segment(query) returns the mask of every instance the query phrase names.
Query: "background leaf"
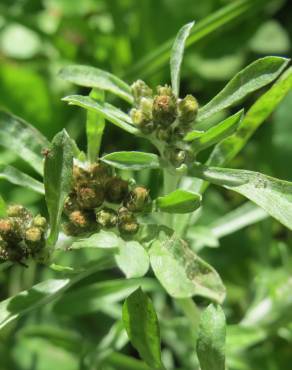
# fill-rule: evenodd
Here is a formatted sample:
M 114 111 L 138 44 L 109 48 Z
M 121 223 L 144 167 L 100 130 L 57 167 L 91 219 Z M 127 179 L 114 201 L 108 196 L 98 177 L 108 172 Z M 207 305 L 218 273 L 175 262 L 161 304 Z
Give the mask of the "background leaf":
M 226 325 L 224 312 L 220 306 L 211 304 L 201 314 L 198 333 L 197 345 L 196 349 L 200 364 L 201 370 L 225 370 L 225 347 Z
M 194 22 L 190 22 L 182 27 L 179 31 L 175 39 L 171 52 L 170 60 L 171 82 L 173 91 L 176 96 L 179 96 L 180 80 L 180 71 L 183 58 L 184 49 L 185 47 L 185 43 L 189 35 L 194 24 Z
M 71 191 L 72 179 L 73 155 L 71 141 L 65 130 L 63 130 L 55 136 L 50 147 L 50 151 L 45 160 L 44 174 L 45 196 L 50 219 L 50 224 L 51 228 L 48 240 L 49 245 L 54 245 L 58 238 L 59 226 L 64 203 L 67 195 Z
M 142 359 L 153 369 L 164 369 L 161 361 L 160 334 L 158 321 L 156 313 L 151 300 L 148 296 L 144 294 L 140 287 L 127 298 L 123 306 L 123 322 L 130 340 L 139 353 Z

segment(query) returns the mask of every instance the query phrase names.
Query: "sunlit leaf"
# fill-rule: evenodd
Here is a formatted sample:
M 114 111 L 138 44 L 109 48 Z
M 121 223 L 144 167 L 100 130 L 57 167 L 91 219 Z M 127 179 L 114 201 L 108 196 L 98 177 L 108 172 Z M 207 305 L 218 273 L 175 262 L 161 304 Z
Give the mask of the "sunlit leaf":
M 137 170 L 154 168 L 159 168 L 160 166 L 159 158 L 156 154 L 134 151 L 129 152 L 125 151 L 116 152 L 105 155 L 101 159 L 105 162 L 114 167 L 121 169 Z
M 156 204 L 159 210 L 163 212 L 172 213 L 188 213 L 193 211 L 200 207 L 201 203 L 201 197 L 199 194 L 188 191 L 182 189 L 178 189 L 164 196 L 156 198 Z

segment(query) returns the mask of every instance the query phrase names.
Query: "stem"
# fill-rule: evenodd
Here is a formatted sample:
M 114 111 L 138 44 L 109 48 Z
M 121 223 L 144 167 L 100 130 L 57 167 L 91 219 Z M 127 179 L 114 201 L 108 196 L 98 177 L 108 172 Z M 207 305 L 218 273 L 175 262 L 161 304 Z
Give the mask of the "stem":
M 179 176 L 175 174 L 172 174 L 167 168 L 163 170 L 164 192 L 164 196 L 165 195 L 175 190 L 177 187 L 179 179 Z M 167 226 L 171 228 L 173 223 L 173 215 L 171 214 L 165 213 L 164 218 L 165 223 Z
M 196 337 L 200 316 L 200 311 L 197 306 L 195 302 L 190 298 L 186 298 L 184 299 L 177 299 L 175 300 L 178 305 L 181 309 L 186 317 L 190 323 L 192 331 Z

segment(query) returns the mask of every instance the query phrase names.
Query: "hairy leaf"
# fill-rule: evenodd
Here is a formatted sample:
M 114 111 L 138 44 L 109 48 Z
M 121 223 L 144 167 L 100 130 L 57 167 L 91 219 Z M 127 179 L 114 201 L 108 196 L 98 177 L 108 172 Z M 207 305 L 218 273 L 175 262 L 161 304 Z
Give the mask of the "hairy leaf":
M 164 196 L 156 198 L 156 204 L 158 208 L 163 212 L 172 213 L 188 213 L 193 211 L 200 207 L 201 203 L 201 197 L 199 194 L 188 191 L 182 189 L 178 189 Z
M 233 105 L 239 102 L 249 94 L 272 82 L 272 81 L 276 79 L 287 65 L 290 60 L 280 57 L 264 57 L 252 63 L 240 72 L 226 85 L 222 91 L 218 94 L 206 105 L 199 109 L 197 120 L 197 122 L 204 120 L 216 113 Z
M 102 230 L 97 233 L 94 234 L 89 237 L 73 242 L 73 243 L 70 247 L 70 249 L 91 248 L 100 248 L 105 249 L 118 248 L 123 242 L 124 241 L 120 238 L 114 233 L 110 231 L 109 231 Z
M 201 370 L 225 370 L 225 348 L 226 326 L 226 322 L 224 312 L 220 306 L 211 304 L 205 309 L 201 315 L 200 320 L 198 333 L 197 346 L 196 348 Z
M 161 360 L 160 333 L 158 319 L 152 302 L 148 296 L 139 288 L 127 298 L 123 306 L 123 322 L 130 340 L 132 344 L 137 350 L 142 359 L 153 369 L 164 369 Z
M 195 254 L 182 239 L 178 239 L 175 235 L 162 241 L 158 240 L 153 243 L 149 252 L 151 266 L 157 278 L 169 294 L 176 298 L 185 298 L 195 296 L 202 296 L 220 303 L 222 303 L 225 297 L 225 288 L 218 273 L 208 264 Z
M 195 22 L 190 22 L 182 27 L 179 31 L 176 37 L 171 51 L 170 62 L 171 78 L 172 88 L 175 95 L 179 97 L 180 77 L 180 71 L 183 58 L 183 55 L 186 41 Z
M 160 166 L 159 158 L 156 154 L 134 151 L 129 152 L 125 151 L 116 152 L 105 155 L 101 159 L 105 162 L 114 167 L 121 169 L 137 170 L 155 168 L 159 168 Z
M 50 219 L 50 224 L 51 228 L 48 240 L 49 245 L 54 245 L 58 238 L 60 220 L 65 200 L 68 193 L 70 192 L 72 183 L 72 176 L 73 156 L 71 140 L 65 130 L 63 130 L 54 137 L 50 147 L 50 151 L 45 160 L 44 174 L 45 196 Z
M 75 84 L 87 87 L 96 88 L 102 90 L 108 91 L 116 95 L 130 103 L 133 103 L 133 98 L 131 94 L 131 90 L 129 85 L 120 79 L 116 76 L 108 72 L 99 69 L 94 67 L 82 65 L 71 65 L 63 68 L 59 73 L 60 77 Z

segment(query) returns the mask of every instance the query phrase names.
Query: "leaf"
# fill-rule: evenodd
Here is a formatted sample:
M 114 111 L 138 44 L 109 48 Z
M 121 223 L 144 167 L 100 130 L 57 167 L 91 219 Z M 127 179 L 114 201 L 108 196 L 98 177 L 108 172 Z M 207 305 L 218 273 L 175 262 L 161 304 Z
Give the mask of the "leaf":
M 120 152 L 116 152 L 108 154 L 102 157 L 101 160 L 116 168 L 123 169 L 135 170 L 150 169 L 160 168 L 159 158 L 156 154 L 134 151 L 122 151 Z
M 62 100 L 67 102 L 71 105 L 76 105 L 88 110 L 99 113 L 106 119 L 115 125 L 124 130 L 130 133 L 135 135 L 139 135 L 140 131 L 136 128 L 132 126 L 128 123 L 124 121 L 115 114 L 114 114 L 112 109 L 105 104 L 101 104 L 95 101 L 89 97 L 78 95 L 73 95 L 63 98 Z
M 65 80 L 81 86 L 96 88 L 102 90 L 108 91 L 118 96 L 123 99 L 132 104 L 133 103 L 133 99 L 130 86 L 116 76 L 110 73 L 94 67 L 82 65 L 74 65 L 70 66 L 67 66 L 61 69 L 58 75 Z
M 45 159 L 44 176 L 45 195 L 50 221 L 51 230 L 48 239 L 48 244 L 52 246 L 54 245 L 58 238 L 60 220 L 65 200 L 67 195 L 71 191 L 72 179 L 73 155 L 71 141 L 65 130 L 63 130 L 56 135 L 53 139 L 50 147 L 50 151 Z
M 225 370 L 225 348 L 226 326 L 226 322 L 224 312 L 220 306 L 211 304 L 201 314 L 198 332 L 197 344 L 196 348 L 201 370 Z
M 119 268 L 120 268 L 127 278 L 134 278 L 143 277 L 147 272 L 149 268 L 149 257 L 145 249 L 141 244 L 136 241 L 128 241 L 120 245 L 119 252 L 115 255 L 115 260 Z
M 213 166 L 223 166 L 237 155 L 260 125 L 263 123 L 276 108 L 292 88 L 292 68 L 289 68 L 273 86 L 253 104 L 241 122 L 239 127 L 236 133 L 216 145 L 207 162 L 208 165 Z
M 225 297 L 225 288 L 218 273 L 213 268 L 194 253 L 183 240 L 173 236 L 162 241 L 157 239 L 152 245 L 149 252 L 151 266 L 156 276 L 169 295 L 176 298 L 186 298 L 194 296 L 202 296 L 220 303 L 222 303 Z
M 42 150 L 48 147 L 49 143 L 43 135 L 32 126 L 20 118 L 4 111 L 0 111 L 0 145 L 1 145 L 17 154 L 22 159 L 28 163 L 33 168 L 39 173 L 43 174 L 43 165 Z
M 0 197 L 0 217 L 6 217 L 6 211 L 7 207 L 6 203 L 2 197 L 1 195 Z
M 197 153 L 213 145 L 229 136 L 235 132 L 243 116 L 243 109 L 237 113 L 229 117 L 221 122 L 215 126 L 211 127 L 210 129 L 205 132 L 198 135 L 198 131 L 190 132 L 185 136 L 184 141 L 193 141 L 191 143 L 193 151 Z
M 139 288 L 127 298 L 123 306 L 123 322 L 129 338 L 132 344 L 137 350 L 141 358 L 153 369 L 164 369 L 161 360 L 160 333 L 158 319 L 152 302 L 148 296 Z
M 62 296 L 54 306 L 54 311 L 58 314 L 62 315 L 77 316 L 84 315 L 102 310 L 104 306 L 108 306 L 121 301 L 127 297 L 141 285 L 145 291 L 152 291 L 159 290 L 159 287 L 154 278 L 126 279 L 115 279 L 97 282 L 82 286 L 66 293 L 66 295 Z
M 29 189 L 41 194 L 44 194 L 44 188 L 43 184 L 33 178 L 13 167 L 8 165 L 1 165 L 0 163 L 0 179 L 4 179 L 8 181 L 13 184 L 21 186 Z
M 162 197 L 158 197 L 156 200 L 156 204 L 159 209 L 163 212 L 172 213 L 188 213 L 193 211 L 200 207 L 201 203 L 201 197 L 199 194 L 188 191 L 182 189 L 178 189 Z
M 182 62 L 186 39 L 187 39 L 194 24 L 194 22 L 190 22 L 182 27 L 179 31 L 176 37 L 171 51 L 170 62 L 171 78 L 172 88 L 175 95 L 179 97 L 180 77 L 180 71 Z
M 192 31 L 186 43 L 186 48 L 198 42 L 207 37 L 214 32 L 219 30 L 225 25 L 230 23 L 235 20 L 240 18 L 245 15 L 248 11 L 252 10 L 256 13 L 257 8 L 261 9 L 265 4 L 260 0 L 244 0 L 233 2 L 223 7 L 204 19 L 198 22 Z M 169 58 L 174 39 L 171 38 L 149 54 L 132 67 L 127 74 L 133 78 L 140 78 L 151 75 L 161 69 L 162 66 L 168 63 Z
M 30 289 L 19 293 L 1 302 L 0 303 L 0 330 L 9 323 L 15 319 L 32 310 L 49 303 L 58 297 L 72 285 L 90 275 L 98 271 L 101 271 L 109 267 L 110 259 L 107 257 L 97 261 L 93 267 L 71 278 L 65 278 L 49 279 L 34 286 Z
M 270 83 L 277 78 L 288 64 L 289 60 L 281 57 L 265 57 L 255 61 L 237 74 L 235 76 L 224 88 L 221 92 L 214 97 L 208 104 L 199 109 L 197 120 L 199 122 L 206 119 L 216 113 L 237 103 L 253 92 Z
M 251 171 L 243 170 L 210 167 L 199 165 L 195 165 L 193 174 L 198 177 L 241 194 L 255 203 L 288 228 L 292 230 L 292 183 L 261 174 L 261 173 Z
M 105 121 L 103 116 L 98 113 L 91 111 L 87 111 L 86 127 L 87 141 L 87 150 L 88 160 L 92 163 L 94 163 L 99 155 L 99 153 L 102 137 L 104 131 L 105 125 Z M 104 91 L 98 90 L 92 90 L 89 96 L 94 99 L 100 102 L 104 102 L 105 96 Z
M 123 242 L 124 241 L 115 234 L 115 233 L 108 231 L 107 231 L 102 230 L 97 233 L 94 234 L 87 238 L 76 241 L 70 246 L 70 249 L 91 248 L 100 248 L 104 249 L 119 248 L 119 247 Z

